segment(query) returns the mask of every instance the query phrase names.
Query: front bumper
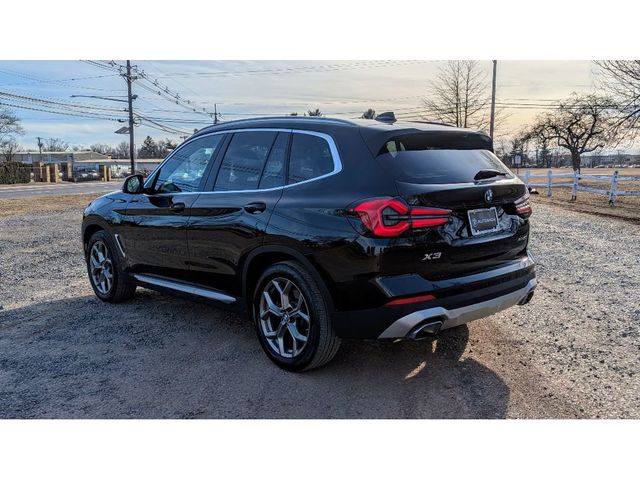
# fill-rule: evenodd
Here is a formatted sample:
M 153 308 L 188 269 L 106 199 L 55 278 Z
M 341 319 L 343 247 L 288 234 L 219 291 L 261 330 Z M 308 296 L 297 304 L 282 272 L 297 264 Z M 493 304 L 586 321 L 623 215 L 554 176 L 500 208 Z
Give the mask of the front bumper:
M 432 294 L 434 299 L 403 305 L 387 305 L 367 310 L 336 312 L 334 316 L 334 327 L 338 336 L 345 338 L 385 339 L 396 338 L 418 338 L 427 333 L 436 333 L 440 330 L 454 327 L 470 321 L 492 315 L 509 307 L 529 301 L 536 286 L 536 282 L 533 258 L 528 254 L 522 258 L 513 261 L 494 269 L 461 277 L 429 282 L 420 277 L 410 275 L 376 280 L 387 288 L 390 297 L 424 294 Z M 417 281 L 412 281 L 413 277 L 417 277 Z

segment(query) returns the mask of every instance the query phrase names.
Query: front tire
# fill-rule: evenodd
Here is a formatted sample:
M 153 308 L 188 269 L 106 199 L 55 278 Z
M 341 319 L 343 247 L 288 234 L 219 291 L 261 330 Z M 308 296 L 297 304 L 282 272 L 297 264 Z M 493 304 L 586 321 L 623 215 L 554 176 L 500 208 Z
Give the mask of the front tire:
M 117 254 L 114 243 L 110 235 L 106 232 L 102 230 L 92 235 L 87 245 L 87 249 L 86 260 L 89 279 L 95 294 L 99 299 L 106 302 L 115 303 L 121 302 L 132 298 L 136 289 L 136 285 L 128 281 L 123 271 L 123 267 L 120 259 Z
M 253 296 L 252 309 L 254 323 L 261 346 L 269 358 L 277 365 L 285 370 L 294 371 L 310 370 L 328 363 L 338 351 L 341 341 L 335 334 L 329 313 L 330 309 L 322 292 L 321 286 L 301 263 L 293 261 L 285 261 L 273 265 L 265 271 L 258 282 Z

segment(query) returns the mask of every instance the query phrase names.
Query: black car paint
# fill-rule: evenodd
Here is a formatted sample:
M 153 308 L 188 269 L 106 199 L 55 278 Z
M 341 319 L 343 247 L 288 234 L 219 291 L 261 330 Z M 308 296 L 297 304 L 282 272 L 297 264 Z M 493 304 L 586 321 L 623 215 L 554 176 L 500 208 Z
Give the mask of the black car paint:
M 373 153 L 383 141 L 396 135 L 418 135 L 432 127 L 413 124 L 406 127 L 381 125 L 367 126 L 352 122 L 299 119 L 267 119 L 233 123 L 204 129 L 191 137 L 255 128 L 270 128 L 319 132 L 329 135 L 334 140 L 342 166 L 340 171 L 324 178 L 265 191 L 233 192 L 209 192 L 222 155 L 218 152 L 208 169 L 202 184 L 203 193 L 167 194 L 114 192 L 92 202 L 84 212 L 83 233 L 85 244 L 94 228 L 102 228 L 119 236 L 125 255 L 121 258 L 128 274 L 144 273 L 186 281 L 221 291 L 239 298 L 236 306 L 244 308 L 252 262 L 268 254 L 280 259 L 290 257 L 302 261 L 323 283 L 334 312 L 334 322 L 339 335 L 360 338 L 375 337 L 383 326 L 405 312 L 421 308 L 422 304 L 394 307 L 383 305 L 390 299 L 389 290 L 381 287 L 379 279 L 412 275 L 429 282 L 486 271 L 489 280 L 492 270 L 526 254 L 529 229 L 528 221 L 514 214 L 513 201 L 526 193 L 525 185 L 516 178 L 496 177 L 471 184 L 437 185 L 408 184 L 394 181 L 380 168 Z M 395 238 L 376 238 L 370 235 L 349 209 L 357 202 L 374 197 L 401 197 L 411 204 L 453 209 L 453 217 L 464 223 L 466 209 L 488 206 L 483 196 L 488 187 L 494 191 L 493 205 L 502 206 L 503 214 L 518 221 L 513 230 L 500 238 L 451 238 L 443 227 L 413 231 Z M 464 141 L 487 147 L 487 137 L 464 130 L 443 128 L 446 139 L 463 136 Z M 401 297 L 418 293 L 420 282 L 399 282 L 392 295 Z M 495 279 L 494 292 L 518 288 L 532 274 L 532 270 L 506 286 L 504 279 Z M 442 297 L 428 305 L 448 303 L 446 288 Z M 439 251 L 439 259 L 424 261 L 425 255 Z M 265 210 L 244 207 L 263 202 Z M 179 212 L 171 208 L 176 204 L 185 204 Z M 451 298 L 461 293 L 450 291 Z M 466 295 L 466 302 L 474 297 Z

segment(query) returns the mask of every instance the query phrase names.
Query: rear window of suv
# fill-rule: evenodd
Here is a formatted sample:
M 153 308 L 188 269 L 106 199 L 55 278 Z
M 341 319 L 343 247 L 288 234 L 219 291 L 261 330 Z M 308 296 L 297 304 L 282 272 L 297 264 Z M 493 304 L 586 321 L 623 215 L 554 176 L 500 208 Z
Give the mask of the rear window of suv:
M 481 170 L 495 170 L 505 173 L 507 178 L 512 178 L 513 176 L 506 166 L 490 150 L 474 150 L 435 148 L 424 147 L 424 148 L 408 147 L 402 142 L 393 139 L 385 145 L 378 158 L 383 168 L 397 180 L 409 183 L 429 184 L 462 183 L 474 182 L 475 175 Z M 505 178 L 501 175 L 494 178 Z

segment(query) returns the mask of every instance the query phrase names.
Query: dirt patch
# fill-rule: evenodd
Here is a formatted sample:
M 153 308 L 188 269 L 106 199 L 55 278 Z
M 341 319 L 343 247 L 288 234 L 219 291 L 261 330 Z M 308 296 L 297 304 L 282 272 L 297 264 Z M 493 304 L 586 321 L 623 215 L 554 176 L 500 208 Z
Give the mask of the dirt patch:
M 44 196 L 38 196 L 16 199 L 4 199 L 0 200 L 0 218 L 8 217 L 18 215 L 34 212 L 40 212 L 40 213 L 57 211 L 69 209 L 76 209 L 81 210 L 85 208 L 90 201 L 102 195 L 102 193 L 91 193 L 87 194 Z

